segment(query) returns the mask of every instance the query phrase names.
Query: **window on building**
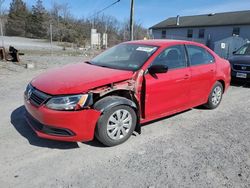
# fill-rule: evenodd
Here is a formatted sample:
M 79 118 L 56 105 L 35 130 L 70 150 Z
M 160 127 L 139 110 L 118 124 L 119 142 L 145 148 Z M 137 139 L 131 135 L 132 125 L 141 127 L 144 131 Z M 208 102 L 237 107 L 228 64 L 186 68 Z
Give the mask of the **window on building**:
M 206 50 L 200 47 L 191 45 L 187 45 L 187 49 L 190 61 L 191 66 L 206 64 L 209 64 L 214 62 L 215 60 L 213 56 Z
M 199 38 L 204 38 L 205 36 L 205 29 L 199 29 Z
M 235 36 L 239 36 L 240 34 L 240 28 L 239 27 L 235 27 L 234 26 L 232 35 Z
M 188 39 L 189 38 L 193 38 L 193 29 L 188 29 L 187 34 Z
M 166 37 L 166 30 L 162 30 L 162 37 L 161 38 L 165 39 Z

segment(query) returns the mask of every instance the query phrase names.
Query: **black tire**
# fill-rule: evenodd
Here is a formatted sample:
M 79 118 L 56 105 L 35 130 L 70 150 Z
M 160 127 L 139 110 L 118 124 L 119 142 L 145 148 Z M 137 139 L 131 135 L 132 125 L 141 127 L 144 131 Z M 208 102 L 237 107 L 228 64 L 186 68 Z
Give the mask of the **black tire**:
M 205 105 L 205 107 L 209 109 L 213 109 L 217 108 L 220 104 L 223 97 L 223 87 L 221 83 L 220 82 L 216 82 L 211 91 L 209 96 L 208 101 Z M 216 99 L 215 101 L 215 98 L 214 98 L 216 94 L 214 94 L 218 91 L 220 90 L 221 94 L 219 98 L 218 99 L 218 95 Z
M 121 105 L 113 107 L 112 108 L 108 110 L 103 112 L 97 123 L 97 125 L 95 135 L 98 140 L 103 144 L 106 146 L 113 146 L 121 144 L 127 140 L 132 134 L 135 129 L 137 122 L 137 117 L 135 112 L 134 109 L 128 106 L 124 105 Z M 127 115 L 132 118 L 131 122 L 130 126 L 131 125 L 129 129 L 127 129 L 128 132 L 121 138 L 117 139 L 112 139 L 109 134 L 111 134 L 110 131 L 108 135 L 108 124 L 110 123 L 110 119 L 112 115 L 116 115 L 115 113 L 119 111 L 117 110 L 121 110 L 124 112 L 125 110 L 126 114 L 128 112 L 131 116 Z M 122 130 L 117 130 L 121 133 L 118 134 L 122 134 Z M 118 133 L 117 131 L 117 133 L 116 136 Z

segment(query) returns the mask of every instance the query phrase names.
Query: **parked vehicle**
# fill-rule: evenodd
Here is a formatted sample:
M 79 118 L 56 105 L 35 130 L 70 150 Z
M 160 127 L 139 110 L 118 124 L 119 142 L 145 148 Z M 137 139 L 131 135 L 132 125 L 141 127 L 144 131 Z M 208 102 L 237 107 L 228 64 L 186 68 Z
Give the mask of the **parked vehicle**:
M 204 105 L 211 110 L 219 106 L 222 96 L 229 86 L 230 82 L 230 65 L 228 61 L 221 58 L 208 48 L 201 44 L 188 41 L 166 40 L 148 40 L 146 41 L 135 41 L 123 43 L 108 50 L 99 55 L 88 62 L 70 65 L 60 68 L 48 71 L 33 79 L 26 89 L 25 94 L 25 105 L 27 112 L 26 119 L 39 137 L 50 139 L 66 141 L 89 141 L 93 139 L 95 134 L 97 139 L 105 145 L 112 146 L 120 144 L 127 140 L 135 130 L 140 133 L 140 125 L 144 123 L 189 109 L 197 106 Z
M 231 64 L 232 70 L 231 75 L 233 80 L 248 81 L 250 81 L 250 43 L 246 44 L 237 50 L 234 54 L 229 60 Z

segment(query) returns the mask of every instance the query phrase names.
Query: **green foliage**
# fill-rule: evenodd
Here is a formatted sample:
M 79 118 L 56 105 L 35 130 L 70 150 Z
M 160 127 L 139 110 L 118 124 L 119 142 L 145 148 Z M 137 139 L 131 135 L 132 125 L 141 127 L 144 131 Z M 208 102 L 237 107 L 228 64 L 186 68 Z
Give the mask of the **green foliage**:
M 27 36 L 34 38 L 46 38 L 47 34 L 47 30 L 48 26 L 46 23 L 46 18 L 48 18 L 48 15 L 46 10 L 43 5 L 42 0 L 37 0 L 36 5 L 32 6 L 31 14 L 27 17 Z
M 61 4 L 54 2 L 50 11 L 46 10 L 43 4 L 42 0 L 37 0 L 35 5 L 32 6 L 31 10 L 28 10 L 25 3 L 21 0 L 12 0 L 9 11 L 6 27 L 6 34 L 10 36 L 18 36 L 34 38 L 49 39 L 50 37 L 49 29 L 51 23 L 52 27 L 52 33 L 54 41 L 75 43 L 78 46 L 88 46 L 90 43 L 91 28 L 94 27 L 100 33 L 108 33 L 108 42 L 109 46 L 111 46 L 121 42 L 129 40 L 129 20 L 122 23 L 115 18 L 111 16 L 101 15 L 93 17 L 89 19 L 76 19 L 71 15 L 70 10 L 68 4 Z M 136 22 L 134 27 L 135 35 L 135 39 L 143 39 L 147 34 L 147 30 L 141 26 L 142 25 Z
M 11 5 L 10 3 L 10 8 L 8 16 L 8 21 L 6 27 L 6 31 L 7 35 L 14 36 L 25 36 L 26 34 L 26 21 L 28 14 L 29 16 L 29 11 L 28 11 L 25 3 L 21 0 L 12 0 Z

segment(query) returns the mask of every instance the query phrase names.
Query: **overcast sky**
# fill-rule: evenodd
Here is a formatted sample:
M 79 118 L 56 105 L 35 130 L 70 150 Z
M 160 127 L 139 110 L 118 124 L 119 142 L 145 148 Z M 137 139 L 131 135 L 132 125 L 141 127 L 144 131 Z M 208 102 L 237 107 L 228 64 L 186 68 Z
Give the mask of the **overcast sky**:
M 135 19 L 137 20 L 146 27 L 149 27 L 169 17 L 180 15 L 182 16 L 187 15 L 192 15 L 212 13 L 231 11 L 246 10 L 250 10 L 250 0 L 135 0 Z M 53 2 L 56 1 L 60 3 L 68 3 L 72 13 L 75 17 L 80 18 L 89 16 L 116 1 L 117 0 L 43 0 L 44 4 L 46 8 L 50 9 Z M 130 0 L 121 0 L 120 2 L 108 9 L 103 13 L 114 16 L 119 20 L 122 21 L 129 17 L 130 9 Z M 25 0 L 26 4 L 30 7 L 37 1 L 35 0 Z M 9 8 L 9 4 L 12 0 L 5 0 L 4 6 L 5 10 Z

